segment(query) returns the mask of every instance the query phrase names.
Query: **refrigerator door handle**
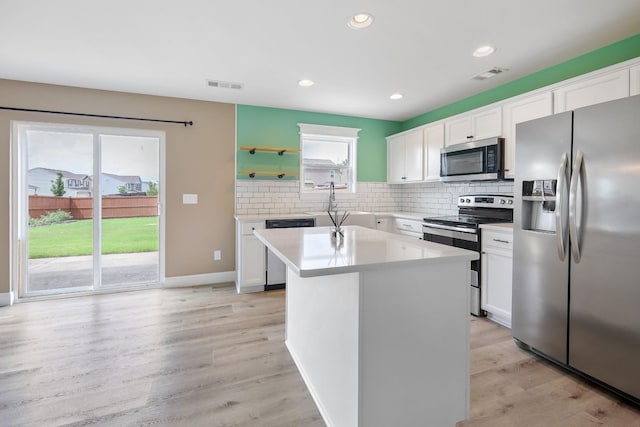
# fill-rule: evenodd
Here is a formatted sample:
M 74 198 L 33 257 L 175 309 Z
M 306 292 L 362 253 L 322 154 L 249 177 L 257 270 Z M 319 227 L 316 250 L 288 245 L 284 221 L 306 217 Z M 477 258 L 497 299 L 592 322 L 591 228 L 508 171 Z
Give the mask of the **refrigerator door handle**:
M 566 254 L 566 238 L 567 240 L 565 225 L 566 214 L 564 210 L 564 207 L 566 203 L 566 196 L 568 189 L 566 176 L 567 172 L 568 158 L 566 151 L 562 156 L 560 166 L 558 171 L 555 218 L 556 226 L 556 240 L 558 256 L 561 261 L 564 261 Z
M 569 200 L 569 230 L 572 255 L 575 262 L 579 264 L 581 257 L 580 244 L 579 239 L 577 210 L 578 206 L 577 193 L 579 180 L 581 179 L 583 164 L 583 152 L 578 149 L 575 161 L 571 178 Z

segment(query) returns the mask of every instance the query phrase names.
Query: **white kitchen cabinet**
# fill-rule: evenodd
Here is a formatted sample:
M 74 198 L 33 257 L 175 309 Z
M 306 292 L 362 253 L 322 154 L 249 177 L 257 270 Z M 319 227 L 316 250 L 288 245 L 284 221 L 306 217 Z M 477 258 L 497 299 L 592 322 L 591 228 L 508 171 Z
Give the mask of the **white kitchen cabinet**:
M 629 96 L 629 69 L 623 69 L 587 79 L 578 81 L 559 88 L 554 91 L 554 114 L 572 110 L 583 107 L 622 98 Z
M 477 110 L 458 116 L 449 120 L 445 120 L 445 146 L 448 146 L 460 143 L 494 137 L 501 136 L 502 130 L 502 112 L 501 107 L 493 107 L 495 108 Z
M 553 99 L 552 92 L 550 91 L 518 99 L 514 101 L 504 104 L 502 108 L 503 114 L 503 124 L 504 126 L 502 134 L 505 139 L 505 178 L 515 178 L 515 153 L 517 140 L 516 129 L 516 124 L 526 121 L 548 116 L 553 113 Z
M 630 96 L 640 95 L 640 65 L 638 65 L 630 68 Z
M 257 221 L 249 222 L 237 221 L 236 232 L 236 284 L 237 292 L 240 293 L 263 291 L 266 279 L 265 268 L 265 258 L 266 254 L 265 247 L 253 234 L 253 230 L 258 229 L 265 229 L 265 221 Z
M 387 162 L 388 166 L 387 179 L 389 183 L 395 183 L 418 182 L 423 180 L 423 134 L 422 127 L 413 131 L 391 136 L 387 138 Z
M 487 317 L 492 320 L 509 328 L 511 327 L 512 286 L 513 238 L 513 231 L 508 227 L 500 230 L 483 228 L 481 233 L 482 239 L 481 269 L 482 281 L 481 308 L 487 312 Z
M 377 216 L 376 219 L 376 229 L 380 231 L 391 232 L 393 231 L 393 222 L 394 218 L 390 216 Z
M 423 239 L 422 221 L 404 218 L 395 218 L 394 223 L 394 228 L 393 232 L 404 235 L 417 238 L 419 239 Z
M 440 151 L 444 146 L 444 139 L 445 135 L 444 128 L 444 122 L 438 122 L 440 123 L 430 125 L 424 128 L 423 132 L 424 148 L 424 181 L 439 181 L 440 177 Z

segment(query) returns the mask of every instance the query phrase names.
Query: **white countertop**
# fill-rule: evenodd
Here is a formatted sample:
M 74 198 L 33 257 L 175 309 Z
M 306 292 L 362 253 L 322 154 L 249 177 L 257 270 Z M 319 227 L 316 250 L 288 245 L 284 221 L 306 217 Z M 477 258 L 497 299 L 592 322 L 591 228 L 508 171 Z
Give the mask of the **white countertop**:
M 254 234 L 270 249 L 301 277 L 310 277 L 378 269 L 405 263 L 440 263 L 444 261 L 465 260 L 477 260 L 480 256 L 475 252 L 425 241 L 409 237 L 358 226 L 345 226 L 343 242 L 337 244 L 330 238 L 330 227 L 270 229 L 255 230 Z
M 391 217 L 408 219 L 413 220 L 417 220 L 422 222 L 424 218 L 433 215 L 428 215 L 424 213 L 416 212 L 375 212 L 374 214 L 378 217 Z
M 241 222 L 262 221 L 269 219 L 285 219 L 308 218 L 314 218 L 316 215 L 305 213 L 293 213 L 289 214 L 252 214 L 234 215 L 235 219 Z
M 511 223 L 493 223 L 491 224 L 481 224 L 480 227 L 481 229 L 485 229 L 501 231 L 513 231 L 513 224 Z
M 304 212 L 300 213 L 278 214 L 246 214 L 234 215 L 235 219 L 242 222 L 255 221 L 261 221 L 269 219 L 280 219 L 303 218 L 312 218 L 317 216 L 320 214 L 326 214 L 326 212 Z M 422 221 L 426 217 L 430 215 L 417 212 L 367 212 L 357 211 L 357 214 L 370 214 L 379 217 L 392 217 L 409 219 Z

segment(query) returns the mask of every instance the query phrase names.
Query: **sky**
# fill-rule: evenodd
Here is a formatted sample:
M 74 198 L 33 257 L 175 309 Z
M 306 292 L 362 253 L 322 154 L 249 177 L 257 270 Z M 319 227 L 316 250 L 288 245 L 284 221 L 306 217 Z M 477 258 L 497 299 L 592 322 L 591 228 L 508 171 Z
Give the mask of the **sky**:
M 27 132 L 28 148 L 28 169 L 39 167 L 64 170 L 79 174 L 93 175 L 93 135 L 89 133 L 77 133 L 42 131 L 31 130 Z M 125 136 L 101 135 L 102 153 L 102 172 L 120 175 L 127 175 L 140 176 L 143 181 L 158 182 L 158 148 L 159 142 L 157 138 L 151 137 Z

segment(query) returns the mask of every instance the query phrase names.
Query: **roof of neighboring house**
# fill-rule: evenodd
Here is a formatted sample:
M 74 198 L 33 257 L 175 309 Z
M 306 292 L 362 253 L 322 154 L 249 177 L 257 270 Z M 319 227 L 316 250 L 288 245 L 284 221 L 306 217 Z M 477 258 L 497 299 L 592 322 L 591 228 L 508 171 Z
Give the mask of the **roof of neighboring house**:
M 142 183 L 140 176 L 131 176 L 119 175 L 107 173 L 102 173 L 103 176 L 111 177 L 112 178 L 122 182 L 131 183 Z
M 54 169 L 38 167 L 37 168 L 33 168 L 28 171 L 31 172 L 39 170 L 47 172 L 49 172 L 54 175 L 57 175 L 57 173 L 61 173 L 63 177 L 63 178 L 70 179 L 74 179 L 83 180 L 86 178 L 92 178 L 85 174 L 78 174 L 63 170 L 58 169 Z
M 303 158 L 303 163 L 308 164 L 320 165 L 337 166 L 337 165 L 338 164 L 331 160 L 327 159 Z

